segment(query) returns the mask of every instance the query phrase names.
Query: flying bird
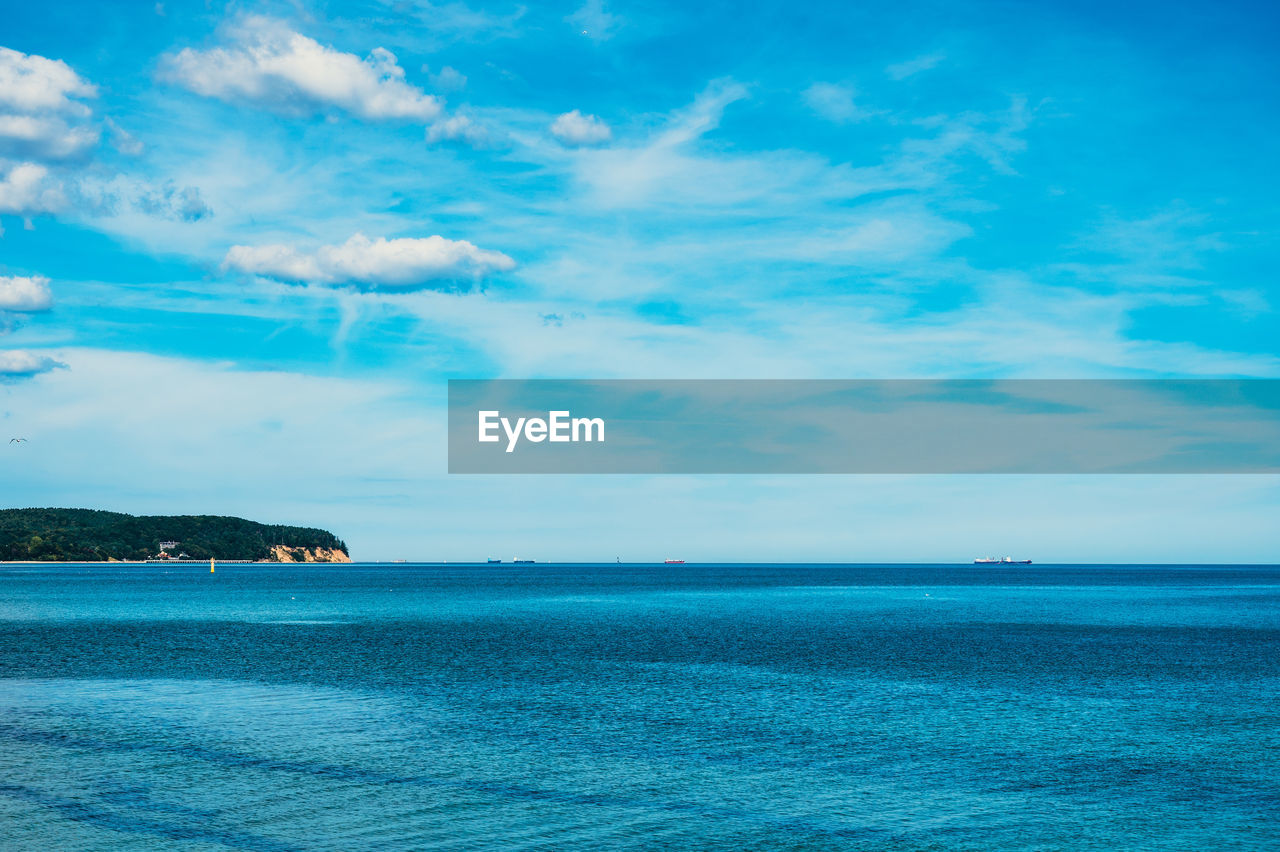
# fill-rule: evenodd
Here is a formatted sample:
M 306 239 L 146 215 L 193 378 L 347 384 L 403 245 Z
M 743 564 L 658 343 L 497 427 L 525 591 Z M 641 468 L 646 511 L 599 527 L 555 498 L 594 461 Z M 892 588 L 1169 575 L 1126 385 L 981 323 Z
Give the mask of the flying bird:
M 15 437 L 16 438 L 11 438 L 9 443 L 27 442 L 27 438 Z

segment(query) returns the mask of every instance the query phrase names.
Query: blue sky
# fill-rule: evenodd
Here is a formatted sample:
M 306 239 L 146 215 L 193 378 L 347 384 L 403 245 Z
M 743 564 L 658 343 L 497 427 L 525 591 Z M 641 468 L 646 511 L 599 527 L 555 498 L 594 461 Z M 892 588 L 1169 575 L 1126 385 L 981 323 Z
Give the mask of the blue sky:
M 136 512 L 210 512 L 331 527 L 364 559 L 433 558 L 961 559 L 1008 550 L 1041 559 L 1275 560 L 1276 477 L 450 477 L 445 474 L 445 379 L 463 377 L 795 378 L 1279 376 L 1276 265 L 1277 12 L 1266 4 L 935 3 L 831 4 L 482 4 L 402 2 L 166 3 L 4 5 L 0 68 L 0 415 L 8 432 L 30 438 L 0 461 L 4 505 L 82 505 Z

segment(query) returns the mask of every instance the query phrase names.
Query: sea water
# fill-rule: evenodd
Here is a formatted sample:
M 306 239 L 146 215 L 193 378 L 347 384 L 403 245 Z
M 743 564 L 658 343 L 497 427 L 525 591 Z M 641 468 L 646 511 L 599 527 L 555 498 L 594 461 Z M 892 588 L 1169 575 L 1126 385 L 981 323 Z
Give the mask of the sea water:
M 767 849 L 841 850 L 1280 849 L 1280 567 L 1172 566 L 716 565 L 491 565 L 219 566 L 9 566 L 0 567 L 0 847 L 6 850 Z

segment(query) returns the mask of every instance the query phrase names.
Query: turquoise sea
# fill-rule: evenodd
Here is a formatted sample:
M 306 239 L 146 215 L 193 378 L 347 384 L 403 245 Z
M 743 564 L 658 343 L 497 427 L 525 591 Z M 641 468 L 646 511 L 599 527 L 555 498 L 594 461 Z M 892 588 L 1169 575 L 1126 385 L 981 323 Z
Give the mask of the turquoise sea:
M 0 566 L 0 848 L 7 850 L 768 849 L 827 850 L 1274 850 L 1280 847 L 1280 566 L 612 565 L 451 565 L 221 566 Z

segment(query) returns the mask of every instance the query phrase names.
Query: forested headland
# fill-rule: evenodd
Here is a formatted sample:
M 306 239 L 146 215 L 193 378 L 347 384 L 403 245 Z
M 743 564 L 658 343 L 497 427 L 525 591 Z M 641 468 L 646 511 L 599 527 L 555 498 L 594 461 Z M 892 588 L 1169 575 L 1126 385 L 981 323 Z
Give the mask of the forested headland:
M 236 517 L 208 515 L 140 516 L 90 509 L 30 508 L 0 510 L 0 561 L 131 561 L 155 558 L 163 552 L 170 558 L 288 561 L 349 561 L 346 543 L 333 534 L 322 529 L 260 523 Z

